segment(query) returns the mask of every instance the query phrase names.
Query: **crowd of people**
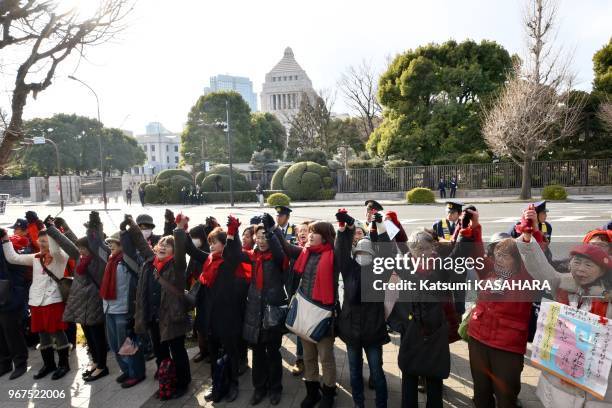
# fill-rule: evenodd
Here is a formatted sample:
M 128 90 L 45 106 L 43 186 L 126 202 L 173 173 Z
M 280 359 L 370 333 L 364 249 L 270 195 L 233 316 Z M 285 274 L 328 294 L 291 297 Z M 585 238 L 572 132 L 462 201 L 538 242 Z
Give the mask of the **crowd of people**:
M 350 374 L 350 389 L 355 407 L 364 407 L 363 354 L 367 359 L 370 375 L 367 385 L 375 391 L 375 406 L 387 407 L 387 381 L 383 367 L 383 346 L 390 341 L 390 333 L 400 333 L 400 346 L 397 361 L 402 374 L 402 407 L 418 407 L 418 392 L 426 393 L 428 408 L 443 407 L 443 382 L 450 374 L 450 342 L 459 341 L 458 328 L 463 316 L 468 319 L 468 345 L 476 408 L 517 407 L 534 305 L 529 301 L 511 300 L 512 293 L 480 291 L 474 305 L 465 313 L 465 293 L 439 290 L 420 301 L 371 302 L 364 298 L 362 288 L 371 284 L 373 259 L 398 255 L 449 259 L 482 255 L 485 265 L 472 271 L 482 280 L 546 279 L 552 283 L 551 297 L 558 302 L 612 319 L 612 229 L 610 225 L 587 233 L 582 244 L 574 247 L 561 268 L 551 253 L 552 226 L 547 222 L 545 201 L 526 208 L 510 232 L 495 233 L 485 245 L 477 209 L 452 200 L 447 204 L 445 217 L 430 228 L 406 232 L 394 211 L 387 211 L 374 199 L 365 202 L 365 221 L 341 208 L 335 213 L 336 225 L 321 220 L 292 225 L 290 207 L 276 207 L 276 217 L 266 213 L 251 218 L 247 224 L 230 215 L 223 224 L 212 216 L 191 227 L 189 217 L 166 210 L 163 235 L 156 235 L 151 215 L 125 216 L 117 231 L 106 230 L 97 212 L 90 212 L 84 237 L 77 237 L 65 219 L 48 217 L 42 221 L 32 210 L 12 225 L 13 234 L 0 228 L 0 374 L 15 380 L 27 372 L 27 335 L 36 334 L 43 363 L 33 378 L 58 380 L 70 371 L 71 325 L 81 325 L 91 362 L 81 376 L 90 383 L 108 375 L 107 351 L 115 357 L 120 371 L 116 379 L 122 388 L 134 387 L 146 378 L 145 360 L 149 344 L 156 363 L 155 379 L 160 382 L 157 397 L 163 400 L 184 396 L 191 382 L 190 363 L 185 344 L 187 333 L 195 332 L 199 350 L 193 362 L 210 362 L 212 383 L 205 395 L 206 401 L 235 401 L 239 392 L 239 377 L 245 372 L 250 348 L 253 392 L 249 403 L 256 406 L 267 397 L 273 406 L 282 401 L 282 337 L 296 335 L 297 349 L 292 374 L 303 375 L 306 393 L 300 407 L 333 407 L 338 390 L 334 343 L 338 339 L 346 344 Z M 603 402 L 572 385 L 546 373 L 539 380 L 537 395 L 546 407 L 601 407 L 612 402 L 612 382 Z M 384 281 L 423 278 L 433 281 L 465 281 L 467 274 L 458 274 L 441 262 L 419 268 L 417 275 L 391 270 L 383 276 Z

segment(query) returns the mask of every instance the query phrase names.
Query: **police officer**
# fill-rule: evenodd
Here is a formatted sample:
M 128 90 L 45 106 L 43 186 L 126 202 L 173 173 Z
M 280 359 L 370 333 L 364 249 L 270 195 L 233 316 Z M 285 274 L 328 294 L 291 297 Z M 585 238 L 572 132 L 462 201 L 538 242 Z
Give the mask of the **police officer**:
M 375 200 L 371 199 L 365 201 L 364 205 L 366 206 L 366 229 L 372 221 L 374 214 L 378 212 L 383 211 L 383 206 Z
M 296 242 L 296 236 L 295 225 L 289 223 L 290 214 L 292 211 L 289 207 L 285 206 L 279 206 L 275 207 L 276 212 L 277 210 L 276 221 L 278 226 L 286 240 L 292 244 Z
M 432 228 L 437 234 L 440 239 L 447 241 L 451 241 L 460 215 L 464 204 L 458 201 L 446 201 L 446 212 L 447 214 L 445 218 L 440 220 L 433 224 Z
M 547 242 L 551 242 L 552 234 L 552 228 L 551 224 L 546 221 L 547 217 L 548 210 L 546 208 L 546 201 L 544 200 L 534 204 L 537 215 L 538 223 L 538 227 L 540 231 L 543 235 Z M 510 233 L 513 238 L 516 238 L 521 235 L 516 231 L 514 226 L 510 232 Z M 520 224 L 520 221 L 515 224 L 516 225 Z

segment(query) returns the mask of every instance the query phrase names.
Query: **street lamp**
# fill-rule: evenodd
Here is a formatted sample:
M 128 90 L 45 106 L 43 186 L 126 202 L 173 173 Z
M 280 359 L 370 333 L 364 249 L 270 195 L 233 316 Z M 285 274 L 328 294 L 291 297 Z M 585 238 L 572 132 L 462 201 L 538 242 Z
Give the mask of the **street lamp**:
M 105 177 L 104 160 L 102 144 L 102 133 L 100 133 L 98 139 L 99 145 L 100 167 L 101 174 L 102 178 L 102 186 L 104 206 L 104 210 L 107 211 L 107 201 L 106 186 Z M 97 118 L 99 123 L 102 124 L 100 116 L 100 106 L 99 99 L 97 94 L 88 84 L 72 75 L 69 75 L 68 78 L 78 82 L 84 86 L 92 92 L 96 99 L 97 107 Z
M 24 142 L 21 144 L 28 145 L 40 145 L 44 144 L 49 143 L 54 147 L 56 153 L 56 157 L 58 174 L 59 185 L 60 199 L 60 205 L 62 212 L 64 209 L 64 203 L 63 194 L 61 166 L 60 159 L 59 150 L 57 145 L 54 141 L 43 136 L 37 136 L 32 138 L 24 138 Z M 53 129 L 49 128 L 48 130 L 50 133 Z

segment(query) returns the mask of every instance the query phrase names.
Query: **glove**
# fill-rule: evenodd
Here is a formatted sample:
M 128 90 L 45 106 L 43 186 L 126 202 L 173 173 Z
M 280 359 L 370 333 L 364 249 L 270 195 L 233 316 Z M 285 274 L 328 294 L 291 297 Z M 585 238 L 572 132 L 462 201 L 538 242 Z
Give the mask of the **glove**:
M 275 222 L 274 218 L 268 213 L 264 213 L 264 215 L 260 218 L 262 218 L 261 222 L 262 222 L 267 232 L 271 231 L 274 228 Z
M 54 220 L 52 216 L 50 215 L 48 215 L 43 222 L 44 226 L 47 228 L 54 226 Z
M 0 239 L 6 239 L 4 238 L 8 239 L 8 235 L 6 230 L 2 228 L 0 228 Z
M 209 228 L 211 230 L 219 226 L 219 224 L 215 218 L 216 217 L 206 217 L 205 222 L 205 226 Z
M 241 224 L 239 220 L 231 215 L 229 215 L 227 225 L 228 229 L 227 231 L 227 235 L 236 236 L 238 231 L 238 229 Z
M 89 222 L 88 224 L 89 228 L 96 229 L 102 224 L 101 220 L 97 211 L 91 211 L 89 217 Z
M 376 223 L 381 223 L 383 222 L 383 218 L 381 213 L 377 212 L 378 213 L 373 214 L 373 222 Z
M 252 225 L 256 225 L 261 223 L 262 221 L 262 217 L 258 215 L 257 216 L 253 216 L 250 220 L 250 224 Z
M 164 215 L 167 222 L 171 222 L 176 219 L 175 218 L 174 214 L 170 209 L 166 209 Z
M 189 229 L 188 226 L 189 217 L 186 216 L 182 214 L 178 214 L 174 220 L 174 222 L 177 226 L 184 220 L 185 220 L 185 224 L 183 228 L 186 232 Z
M 352 226 L 354 223 L 354 218 L 349 215 L 348 216 L 347 210 L 343 208 L 344 209 L 339 209 L 337 213 L 335 215 L 336 219 L 338 222 L 340 227 L 342 227 L 345 225 Z
M 126 231 L 126 228 L 128 224 L 129 226 L 129 221 L 127 219 L 123 219 L 125 220 L 120 223 L 119 227 L 121 231 Z

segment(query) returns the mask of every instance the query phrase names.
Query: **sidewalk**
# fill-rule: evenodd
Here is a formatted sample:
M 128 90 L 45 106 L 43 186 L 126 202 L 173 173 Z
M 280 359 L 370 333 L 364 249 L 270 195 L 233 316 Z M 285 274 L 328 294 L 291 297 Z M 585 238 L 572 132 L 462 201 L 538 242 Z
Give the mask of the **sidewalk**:
M 145 407 L 150 408 L 167 407 L 171 408 L 205 406 L 248 408 L 252 390 L 250 369 L 240 378 L 240 393 L 238 399 L 232 403 L 213 404 L 204 400 L 204 393 L 210 382 L 210 366 L 205 363 L 191 363 L 192 383 L 189 392 L 180 399 L 163 402 L 153 397 L 158 384 L 153 380 L 154 360 L 147 362 L 147 380 L 131 389 L 122 389 L 114 380 L 119 373 L 113 356 L 109 352 L 108 361 L 111 374 L 97 382 L 85 383 L 81 378 L 81 370 L 87 363 L 86 349 L 79 347 L 71 356 L 71 370 L 67 376 L 55 382 L 48 377 L 37 382 L 31 376 L 41 367 L 40 352 L 30 350 L 29 369 L 25 375 L 13 382 L 4 377 L 0 381 L 0 407 L 5 408 L 31 408 L 80 407 L 84 408 L 113 407 L 130 408 Z M 444 381 L 444 402 L 446 407 L 472 407 L 473 389 L 469 366 L 467 344 L 460 341 L 451 345 L 451 376 Z M 295 346 L 293 338 L 284 337 L 281 351 L 283 358 L 283 393 L 279 407 L 298 408 L 305 395 L 305 390 L 301 379 L 290 374 L 289 368 L 294 359 Z M 384 346 L 383 358 L 389 393 L 388 407 L 395 408 L 401 406 L 401 380 L 397 360 L 399 344 L 399 335 L 392 335 L 392 342 Z M 338 391 L 335 408 L 348 408 L 353 406 L 350 391 L 349 370 L 344 343 L 337 339 L 335 345 Z M 535 395 L 535 389 L 540 371 L 530 366 L 526 359 L 522 377 L 523 385 L 520 396 L 524 408 L 541 408 L 540 404 Z M 65 398 L 25 398 L 17 399 L 9 397 L 9 390 L 56 390 L 65 392 Z M 365 386 L 366 406 L 374 407 L 374 392 Z M 367 385 L 368 369 L 366 360 L 364 366 L 364 380 Z M 424 407 L 425 395 L 420 393 L 419 407 Z M 257 407 L 270 407 L 267 398 Z M 196 349 L 189 349 L 190 359 L 196 354 Z

